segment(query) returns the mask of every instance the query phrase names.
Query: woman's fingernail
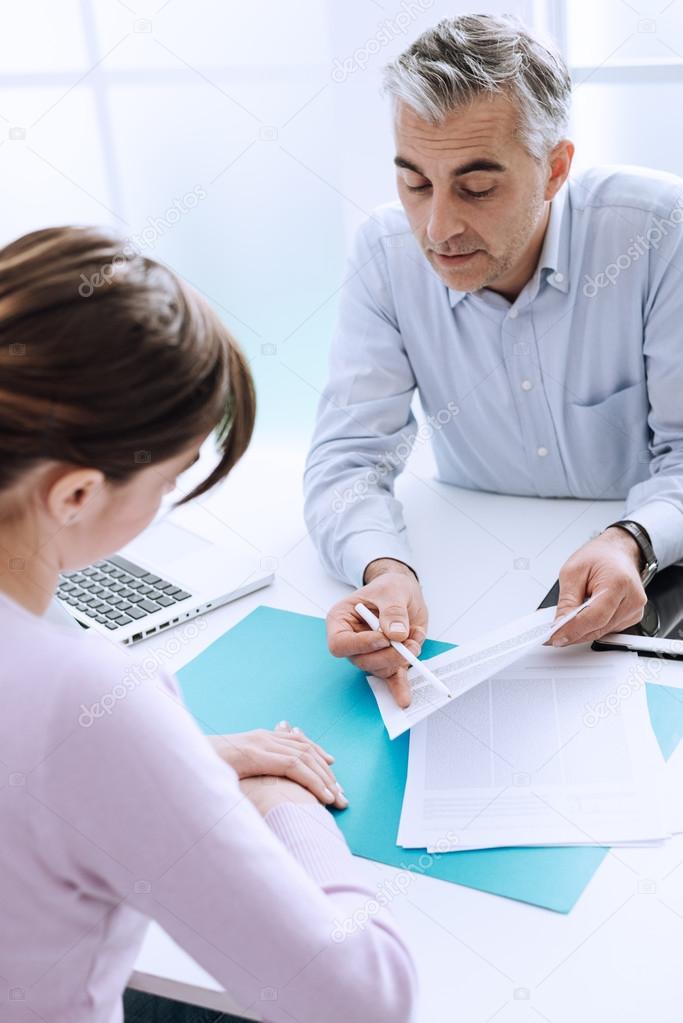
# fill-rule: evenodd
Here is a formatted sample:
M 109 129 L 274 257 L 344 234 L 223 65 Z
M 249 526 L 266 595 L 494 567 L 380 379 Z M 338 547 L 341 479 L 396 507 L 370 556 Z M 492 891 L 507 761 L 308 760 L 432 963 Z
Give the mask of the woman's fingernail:
M 324 791 L 324 794 L 326 801 L 331 802 L 332 800 L 333 802 L 335 797 L 329 788 L 325 787 L 323 791 Z
M 553 645 L 557 647 L 564 647 L 569 643 L 568 639 L 564 637 L 561 637 L 553 641 Z
M 404 627 L 403 623 L 399 622 L 392 622 L 389 627 L 389 631 L 393 633 L 399 632 L 403 632 L 405 627 Z
M 301 734 L 301 730 L 298 726 L 293 726 L 291 729 L 291 733 L 294 734 Z
M 284 729 L 289 728 L 289 723 L 285 720 L 281 720 L 283 721 L 278 722 L 276 726 L 274 727 L 277 729 Z

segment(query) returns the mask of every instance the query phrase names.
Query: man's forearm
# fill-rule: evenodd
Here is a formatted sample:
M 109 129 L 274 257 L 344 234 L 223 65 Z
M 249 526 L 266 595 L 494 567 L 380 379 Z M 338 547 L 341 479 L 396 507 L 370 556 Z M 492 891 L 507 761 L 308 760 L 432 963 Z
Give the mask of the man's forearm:
M 417 574 L 410 566 L 403 562 L 390 558 L 379 558 L 369 563 L 366 568 L 363 575 L 363 584 L 367 584 L 375 578 L 388 572 L 398 572 L 410 575 L 419 581 Z
M 636 484 L 630 489 L 621 518 L 637 522 L 648 533 L 660 570 L 683 558 L 683 451 L 680 443 L 668 454 L 661 471 L 652 474 L 648 479 Z M 665 460 L 659 459 L 658 464 Z

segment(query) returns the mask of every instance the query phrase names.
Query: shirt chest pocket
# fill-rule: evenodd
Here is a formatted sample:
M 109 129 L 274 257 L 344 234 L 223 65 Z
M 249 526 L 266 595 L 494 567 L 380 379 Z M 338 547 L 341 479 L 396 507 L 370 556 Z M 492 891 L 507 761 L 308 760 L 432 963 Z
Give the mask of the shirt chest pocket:
M 647 420 L 649 408 L 646 381 L 642 379 L 633 384 L 623 387 L 607 397 L 594 402 L 587 403 L 568 401 L 565 406 L 565 449 L 563 453 L 568 474 L 577 496 L 611 498 L 623 497 L 632 484 L 647 477 L 649 473 L 648 427 Z

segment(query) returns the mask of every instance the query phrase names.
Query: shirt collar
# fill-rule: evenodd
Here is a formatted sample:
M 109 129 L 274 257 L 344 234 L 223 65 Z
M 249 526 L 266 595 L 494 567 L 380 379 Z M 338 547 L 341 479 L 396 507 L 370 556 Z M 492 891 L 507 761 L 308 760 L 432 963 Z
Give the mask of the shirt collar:
M 539 278 L 543 271 L 548 271 L 546 278 L 550 284 L 558 290 L 567 293 L 569 289 L 568 263 L 569 259 L 569 237 L 570 225 L 569 216 L 564 216 L 567 205 L 567 186 L 563 185 L 552 201 L 541 254 L 534 276 Z M 447 288 L 451 306 L 454 307 L 470 293 Z
M 565 213 L 567 206 L 567 186 L 563 185 L 552 201 L 549 218 L 540 259 L 539 258 L 538 271 L 549 270 L 547 280 L 553 286 L 566 294 L 569 290 L 569 248 L 570 218 Z

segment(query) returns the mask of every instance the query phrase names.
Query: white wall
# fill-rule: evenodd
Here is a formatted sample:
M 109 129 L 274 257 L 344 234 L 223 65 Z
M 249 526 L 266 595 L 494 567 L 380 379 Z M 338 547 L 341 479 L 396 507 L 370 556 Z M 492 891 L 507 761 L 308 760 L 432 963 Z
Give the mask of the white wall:
M 248 350 L 261 399 L 260 430 L 304 443 L 326 373 L 327 351 L 349 235 L 370 209 L 394 196 L 389 110 L 379 91 L 381 66 L 437 19 L 468 10 L 469 4 L 439 0 L 261 0 L 59 0 L 26 0 L 6 7 L 0 39 L 0 189 L 4 200 L 0 242 L 49 223 L 94 222 L 116 224 L 125 235 L 142 240 L 146 252 L 168 262 L 207 294 Z M 618 0 L 519 0 L 474 5 L 485 11 L 511 10 L 546 27 L 565 24 L 571 61 L 588 66 L 577 89 L 573 130 L 580 164 L 606 160 L 637 162 L 683 170 L 683 136 L 679 128 L 683 82 L 626 85 L 601 81 L 615 60 L 676 58 L 674 50 L 683 50 L 683 4 L 678 2 L 646 24 L 650 0 L 639 0 L 640 13 Z

